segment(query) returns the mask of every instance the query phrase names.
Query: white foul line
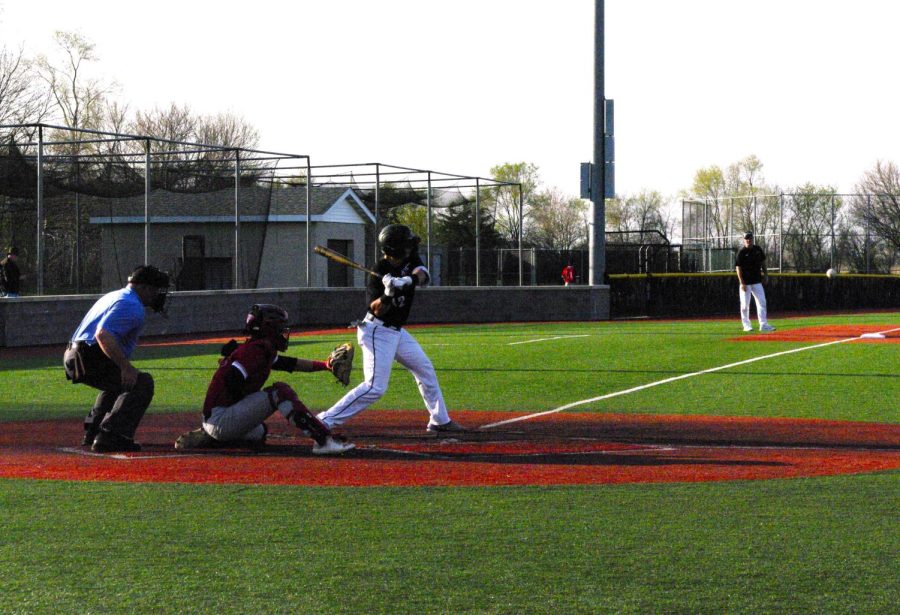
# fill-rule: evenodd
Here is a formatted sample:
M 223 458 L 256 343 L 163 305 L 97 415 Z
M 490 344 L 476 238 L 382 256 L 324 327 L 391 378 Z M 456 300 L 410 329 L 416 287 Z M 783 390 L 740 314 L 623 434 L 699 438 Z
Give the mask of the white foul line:
M 546 338 L 542 338 L 522 341 L 509 343 L 508 345 L 515 345 L 555 340 L 562 339 L 573 338 L 588 337 L 589 335 L 585 334 L 583 335 L 565 335 Z
M 546 411 L 513 418 L 481 426 L 480 429 L 487 429 L 556 413 L 578 406 L 636 392 L 664 384 L 700 375 L 728 369 L 766 359 L 852 341 L 863 338 L 861 336 L 833 341 L 779 352 L 707 369 L 677 376 L 588 399 L 577 401 Z M 885 334 L 900 331 L 900 327 L 878 333 Z

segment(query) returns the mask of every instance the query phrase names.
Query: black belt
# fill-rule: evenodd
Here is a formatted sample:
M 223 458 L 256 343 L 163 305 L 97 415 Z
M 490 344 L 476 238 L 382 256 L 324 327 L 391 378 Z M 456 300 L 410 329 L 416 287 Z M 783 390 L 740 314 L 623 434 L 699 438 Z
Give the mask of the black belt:
M 66 349 L 69 350 L 74 350 L 78 352 L 82 352 L 88 349 L 91 345 L 86 342 L 87 341 L 72 341 L 68 342 Z
M 401 327 L 395 325 L 391 325 L 386 323 L 382 320 L 376 317 L 372 313 L 367 313 L 364 319 L 365 322 L 369 322 L 378 325 L 383 326 L 400 332 Z

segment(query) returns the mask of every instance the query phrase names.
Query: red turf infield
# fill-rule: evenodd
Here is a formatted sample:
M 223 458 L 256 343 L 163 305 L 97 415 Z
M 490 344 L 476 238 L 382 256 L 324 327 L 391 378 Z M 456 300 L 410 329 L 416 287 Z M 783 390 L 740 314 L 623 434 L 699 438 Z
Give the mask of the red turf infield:
M 794 342 L 801 342 L 822 343 L 852 338 L 857 342 L 870 343 L 900 343 L 900 328 L 896 324 L 870 325 L 822 325 L 780 330 L 770 333 L 751 335 L 731 338 L 735 341 Z M 864 335 L 870 335 L 882 333 L 884 337 L 860 337 Z
M 95 455 L 77 446 L 82 431 L 78 420 L 5 423 L 0 438 L 0 476 L 37 479 L 301 485 L 315 486 L 532 485 L 677 482 L 783 478 L 871 472 L 900 469 L 900 425 L 807 420 L 567 413 L 550 415 L 489 430 L 475 431 L 454 439 L 438 439 L 424 433 L 425 412 L 370 410 L 356 419 L 343 432 L 359 445 L 357 450 L 338 458 L 312 457 L 309 439 L 297 438 L 281 419 L 270 419 L 271 439 L 263 452 L 224 450 L 178 453 L 171 445 L 180 433 L 196 426 L 196 415 L 147 415 L 138 433 L 145 450 L 135 454 Z M 509 412 L 455 412 L 454 417 L 469 426 L 479 426 L 513 417 Z

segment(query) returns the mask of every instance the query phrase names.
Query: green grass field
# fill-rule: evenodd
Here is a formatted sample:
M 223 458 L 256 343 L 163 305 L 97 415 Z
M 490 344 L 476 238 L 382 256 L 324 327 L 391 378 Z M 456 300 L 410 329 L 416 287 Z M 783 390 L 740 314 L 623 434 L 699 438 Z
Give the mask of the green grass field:
M 576 487 L 380 488 L 321 488 L 0 480 L 0 613 L 772 613 L 893 613 L 898 602 L 900 474 L 896 473 L 769 481 Z M 427 328 L 412 331 L 434 362 L 451 410 L 539 411 L 672 377 L 810 344 L 781 342 L 736 343 L 728 339 L 741 335 L 737 319 L 719 321 L 578 323 Z M 776 357 L 576 407 L 578 412 L 609 412 L 819 418 L 900 423 L 900 345 L 848 343 Z M 0 368 L 0 421 L 82 416 L 94 398 L 90 389 L 67 384 L 58 357 L 4 360 Z M 209 345 L 138 349 L 136 365 L 154 375 L 157 393 L 150 412 L 197 412 L 219 349 Z M 344 391 L 323 373 L 287 376 L 311 408 L 324 409 Z M 900 324 L 900 313 L 773 320 L 779 331 L 819 324 Z M 412 378 L 397 367 L 389 393 L 374 408 L 421 408 Z M 347 334 L 294 338 L 291 355 L 320 359 Z M 509 344 L 560 336 L 543 342 Z

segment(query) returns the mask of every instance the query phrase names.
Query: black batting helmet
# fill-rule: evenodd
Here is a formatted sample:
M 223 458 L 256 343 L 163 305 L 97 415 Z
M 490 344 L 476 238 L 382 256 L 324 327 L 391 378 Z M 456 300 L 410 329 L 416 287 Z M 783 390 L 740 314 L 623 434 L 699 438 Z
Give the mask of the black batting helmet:
M 383 228 L 379 234 L 378 240 L 382 247 L 382 251 L 387 255 L 392 257 L 401 258 L 406 256 L 419 245 L 420 238 L 414 234 L 408 226 L 401 224 L 391 224 Z
M 244 332 L 254 339 L 269 339 L 278 351 L 283 351 L 287 350 L 290 333 L 288 322 L 289 316 L 286 310 L 274 304 L 254 304 L 247 315 Z

